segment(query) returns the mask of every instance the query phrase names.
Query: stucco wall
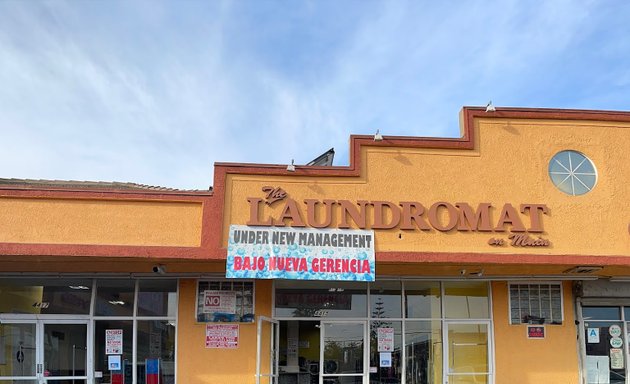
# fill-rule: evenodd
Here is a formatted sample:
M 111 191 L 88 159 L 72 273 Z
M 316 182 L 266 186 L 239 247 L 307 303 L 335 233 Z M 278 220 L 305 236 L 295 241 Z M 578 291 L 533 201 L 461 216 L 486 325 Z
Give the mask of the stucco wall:
M 391 229 L 377 231 L 376 250 L 383 252 L 457 252 L 493 254 L 569 255 L 599 255 L 630 256 L 630 239 L 627 203 L 630 199 L 630 190 L 627 186 L 630 175 L 626 154 L 630 144 L 630 125 L 626 123 L 542 120 L 498 119 L 482 118 L 475 120 L 475 141 L 473 149 L 433 149 L 378 146 L 362 146 L 356 161 L 361 169 L 358 177 L 339 177 L 307 176 L 295 177 L 235 174 L 227 176 L 225 191 L 226 202 L 222 240 L 225 245 L 230 224 L 246 224 L 251 215 L 247 197 L 264 198 L 263 186 L 281 187 L 300 207 L 304 216 L 304 199 L 388 201 L 397 204 L 404 201 L 417 201 L 427 209 L 435 202 L 466 203 L 475 208 L 481 203 L 491 203 L 493 222 L 497 222 L 501 207 L 507 203 L 519 210 L 521 204 L 545 204 L 549 213 L 541 215 L 544 232 L 531 234 L 533 238 L 543 237 L 551 242 L 550 247 L 513 247 L 509 245 L 494 247 L 487 244 L 490 238 L 507 238 L 508 233 L 449 231 L 445 233 L 432 228 L 428 231 Z M 583 196 L 570 196 L 558 190 L 551 182 L 548 175 L 548 164 L 553 155 L 566 148 L 582 152 L 594 162 L 598 173 L 598 183 L 592 191 Z M 280 215 L 284 203 L 276 202 L 269 206 L 261 203 L 262 219 Z M 526 227 L 531 220 L 527 212 L 520 215 Z
M 525 384 L 553 383 L 572 384 L 577 384 L 579 376 L 577 333 L 575 321 L 574 303 L 571 292 L 571 282 L 563 282 L 563 302 L 564 320 L 562 325 L 545 325 L 545 339 L 527 339 L 526 325 L 509 325 L 509 305 L 508 282 L 492 282 L 493 311 L 495 342 L 495 349 L 496 383 Z
M 205 337 L 206 323 L 196 323 L 195 317 L 196 279 L 180 280 L 179 306 L 178 310 L 177 379 L 177 384 L 204 384 L 208 383 L 219 384 L 240 384 L 255 383 L 257 338 L 256 323 L 240 323 L 239 330 L 239 344 L 237 349 L 205 349 Z M 259 315 L 271 317 L 271 281 L 257 281 L 255 287 L 255 310 L 257 319 Z
M 76 244 L 152 246 L 183 246 L 196 247 L 201 244 L 202 204 L 198 202 L 113 200 L 80 199 L 30 198 L 0 197 L 0 229 L 0 242 L 13 243 Z

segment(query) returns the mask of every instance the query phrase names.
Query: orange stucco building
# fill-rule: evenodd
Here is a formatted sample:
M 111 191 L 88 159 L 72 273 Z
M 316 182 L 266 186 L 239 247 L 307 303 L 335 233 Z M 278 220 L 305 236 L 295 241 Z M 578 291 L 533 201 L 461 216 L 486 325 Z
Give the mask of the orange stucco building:
M 291 383 L 629 383 L 630 271 L 630 167 L 626 158 L 630 145 L 630 112 L 501 108 L 491 112 L 468 106 L 461 111 L 461 138 L 440 138 L 351 136 L 350 166 L 300 166 L 216 163 L 211 191 L 185 191 L 123 183 L 0 180 L 0 381 L 21 384 L 40 382 L 100 384 Z

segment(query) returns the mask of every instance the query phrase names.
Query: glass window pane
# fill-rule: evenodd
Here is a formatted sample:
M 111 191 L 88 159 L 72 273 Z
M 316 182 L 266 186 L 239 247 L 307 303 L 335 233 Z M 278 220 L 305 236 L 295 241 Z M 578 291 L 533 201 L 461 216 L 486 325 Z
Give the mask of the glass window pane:
M 254 283 L 250 281 L 198 281 L 197 322 L 254 322 Z
M 471 374 L 488 373 L 489 368 L 488 361 L 488 328 L 486 324 L 448 324 L 448 359 L 449 373 L 462 374 Z
M 551 160 L 548 168 L 550 177 L 554 185 L 564 192 L 570 195 L 582 195 L 593 189 L 597 181 L 597 174 L 594 164 L 584 154 L 574 151 L 568 150 L 557 153 Z
M 36 352 L 35 348 L 36 340 L 36 325 L 33 323 L 7 323 L 5 319 L 0 325 L 0 346 L 3 350 L 4 360 L 0 361 L 0 376 L 31 377 L 36 376 Z M 16 383 L 23 383 L 23 381 L 16 381 Z
M 585 321 L 590 320 L 620 320 L 620 307 L 582 307 L 583 318 Z
M 177 280 L 139 280 L 138 305 L 138 316 L 162 316 L 175 317 L 177 305 L 176 299 L 177 285 Z
M 377 383 L 400 383 L 402 375 L 402 323 L 399 321 L 372 321 L 370 324 L 370 337 L 371 341 L 370 348 L 370 366 L 372 369 L 376 368 L 377 372 L 370 372 L 370 382 Z M 387 352 L 391 353 L 391 367 L 380 367 L 380 352 Z M 379 329 L 381 329 L 380 336 L 380 343 L 379 340 Z
M 411 318 L 441 318 L 441 303 L 440 284 L 439 282 L 417 281 L 409 281 L 404 283 L 406 310 L 406 317 Z
M 609 362 L 609 374 L 608 381 L 599 381 L 614 384 L 625 384 L 626 371 L 623 362 L 626 352 L 626 346 L 623 340 L 623 322 L 601 321 L 593 321 L 585 319 L 585 340 L 589 340 L 586 344 L 586 362 L 593 361 L 604 360 Z M 598 337 L 589 336 L 594 330 Z
M 263 320 L 260 324 L 260 331 L 259 335 L 261 344 L 260 349 L 260 364 L 259 368 L 261 377 L 268 377 L 280 373 L 276 365 L 280 363 L 276 359 L 276 352 L 279 352 L 277 343 L 275 341 L 275 334 L 278 328 L 273 323 Z M 288 352 L 292 360 L 291 363 L 293 370 L 297 371 L 306 370 L 306 364 L 303 358 L 299 358 L 300 349 L 299 334 L 297 343 L 294 339 L 287 343 L 286 334 L 284 336 L 285 345 L 283 357 L 283 363 L 289 364 L 286 359 Z M 291 351 L 287 351 L 286 345 L 291 344 Z M 280 382 L 287 381 L 280 378 Z
M 279 327 L 279 359 L 280 383 L 288 383 L 295 379 L 295 372 L 299 372 L 304 376 L 308 377 L 311 373 L 316 378 L 319 372 L 320 350 L 320 321 L 314 321 L 292 320 L 290 321 L 281 321 Z
M 489 383 L 488 379 L 488 375 L 460 375 L 462 376 L 454 375 L 450 375 L 449 378 L 449 384 L 485 384 Z
M 133 378 L 132 371 L 132 357 L 133 321 L 129 320 L 96 320 L 94 330 L 94 367 L 95 371 L 102 371 L 103 377 L 94 379 L 95 384 L 108 383 L 112 383 L 112 375 L 124 375 L 124 383 L 131 383 Z M 109 371 L 108 366 L 108 356 L 106 349 L 107 346 L 106 339 L 107 330 L 122 330 L 122 350 L 121 361 L 123 368 L 121 371 Z
M 96 316 L 133 316 L 135 288 L 135 280 L 113 279 L 111 280 L 97 280 L 96 304 L 95 311 Z
M 0 284 L 0 313 L 41 314 L 89 314 L 92 289 L 92 279 L 1 279 Z
M 46 323 L 44 326 L 44 374 L 46 377 L 73 376 L 87 376 L 87 324 L 60 324 Z
M 486 282 L 444 282 L 445 299 L 444 300 L 446 318 L 456 319 L 489 318 L 488 285 Z
M 275 308 L 275 317 L 326 317 L 337 318 L 360 317 L 365 318 L 367 314 L 367 283 L 340 282 L 302 281 L 296 282 L 287 280 L 288 281 L 277 281 L 276 285 Z
M 324 332 L 324 349 L 323 353 L 324 361 L 324 374 L 350 374 L 363 372 L 364 325 L 363 323 L 324 323 L 322 327 Z
M 401 301 L 401 283 L 398 281 L 384 281 L 384 282 L 370 283 L 370 316 L 373 318 L 402 318 Z
M 0 384 L 40 384 L 40 382 L 35 380 L 13 380 L 15 379 L 9 380 L 4 380 L 0 378 Z M 81 381 L 79 380 L 78 380 L 79 382 Z
M 562 191 L 568 194 L 572 194 L 572 189 L 571 178 L 566 174 L 551 174 L 550 176 L 553 183 Z
M 162 384 L 173 384 L 175 381 L 174 371 L 175 353 L 175 325 L 173 321 L 157 320 L 149 321 L 137 321 L 137 384 L 143 384 L 147 382 L 146 377 L 146 373 L 160 375 Z M 156 367 L 159 368 L 157 373 L 153 373 Z
M 509 289 L 510 291 L 511 318 L 511 324 L 517 324 L 521 322 L 520 298 L 519 285 L 510 285 Z
M 590 191 L 590 187 L 584 185 L 583 182 L 579 182 L 584 178 L 575 176 L 573 182 L 574 194 L 577 195 L 582 195 Z M 592 177 L 593 181 L 596 178 Z
M 560 284 L 510 284 L 510 294 L 511 324 L 518 324 L 526 323 L 535 324 L 562 324 L 562 311 L 561 306 L 562 300 L 561 296 L 562 292 Z
M 84 379 L 59 379 L 55 380 L 51 379 L 47 379 L 45 384 L 86 384 L 86 380 Z M 22 384 L 20 383 L 13 383 L 16 384 Z
M 406 384 L 426 384 L 442 382 L 442 330 L 440 321 L 407 321 L 405 324 L 405 343 L 406 365 Z

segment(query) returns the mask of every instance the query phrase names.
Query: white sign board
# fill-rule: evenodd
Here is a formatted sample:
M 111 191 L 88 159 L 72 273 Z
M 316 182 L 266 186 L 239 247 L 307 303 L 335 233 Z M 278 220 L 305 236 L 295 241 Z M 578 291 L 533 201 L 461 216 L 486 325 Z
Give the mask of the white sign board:
M 587 328 L 587 339 L 588 343 L 599 343 L 600 341 L 600 337 L 599 328 Z
M 378 328 L 377 330 L 378 348 L 378 352 L 392 352 L 394 348 L 394 328 Z
M 123 355 L 123 329 L 109 329 L 105 331 L 106 333 L 106 355 Z
M 610 358 L 611 368 L 619 370 L 624 369 L 624 358 L 623 349 L 612 348 L 614 349 L 610 349 Z
M 204 301 L 202 309 L 203 313 L 219 313 L 236 314 L 236 292 L 232 291 L 205 290 L 204 293 Z
M 226 277 L 242 279 L 334 280 L 341 281 L 375 281 L 375 260 L 374 231 L 370 230 L 261 227 L 230 225 L 226 266 Z
M 239 330 L 239 324 L 206 324 L 206 348 L 222 348 L 233 349 L 238 348 Z

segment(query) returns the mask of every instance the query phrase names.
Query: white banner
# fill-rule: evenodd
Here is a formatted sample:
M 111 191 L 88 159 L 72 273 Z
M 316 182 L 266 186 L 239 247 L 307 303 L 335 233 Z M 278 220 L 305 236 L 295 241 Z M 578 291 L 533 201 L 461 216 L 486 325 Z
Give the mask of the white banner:
M 324 280 L 375 281 L 374 235 L 373 231 L 359 230 L 278 228 L 274 227 L 255 227 L 232 225 L 230 229 L 227 257 L 226 277 L 234 278 Z

